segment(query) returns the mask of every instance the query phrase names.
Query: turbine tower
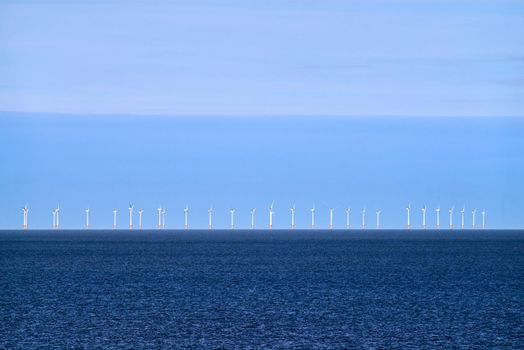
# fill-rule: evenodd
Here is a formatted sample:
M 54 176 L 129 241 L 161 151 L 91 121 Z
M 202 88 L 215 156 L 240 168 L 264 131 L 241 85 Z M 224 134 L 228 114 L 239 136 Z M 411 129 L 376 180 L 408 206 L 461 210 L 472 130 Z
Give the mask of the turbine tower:
M 472 228 L 475 229 L 475 225 L 476 213 L 477 209 L 475 207 L 472 211 Z
M 234 229 L 234 217 L 235 209 L 230 209 L 230 220 L 231 218 L 230 224 L 230 228 L 233 229 Z
M 86 216 L 86 229 L 89 229 L 90 227 L 90 221 L 89 223 L 90 215 L 90 209 L 89 206 L 86 210 L 85 208 Z
M 129 227 L 131 231 L 133 228 L 133 223 L 132 218 L 133 220 L 133 213 L 134 205 L 130 204 L 129 205 Z
M 426 229 L 426 213 L 427 209 L 425 204 L 424 207 L 420 210 L 422 210 L 422 228 L 425 229 Z
M 465 227 L 465 207 L 464 205 L 461 211 L 461 228 L 464 229 Z
M 361 213 L 362 215 L 362 224 L 361 228 L 364 229 L 365 229 L 365 218 L 366 208 L 364 207 Z
M 113 211 L 113 229 L 116 229 L 117 227 L 117 211 L 115 208 Z
M 273 201 L 269 209 L 269 229 L 271 230 L 273 227 L 273 212 L 274 214 L 273 209 L 274 203 Z
M 188 215 L 189 209 L 187 203 L 186 206 L 184 209 L 184 229 L 189 229 L 188 220 Z
M 380 227 L 380 218 L 381 210 L 377 210 L 376 213 L 376 228 L 379 229 Z
M 351 208 L 348 207 L 345 211 L 346 213 L 346 229 L 350 229 L 350 214 Z
M 330 214 L 329 227 L 329 229 L 333 229 L 333 213 L 334 209 L 332 208 L 329 209 Z
M 211 206 L 208 210 L 208 229 L 212 229 L 212 218 L 213 206 Z
M 295 213 L 296 207 L 295 209 L 295 205 L 294 203 L 293 207 L 290 208 L 291 212 L 291 229 L 295 229 Z
M 482 229 L 485 229 L 485 217 L 486 213 L 485 209 L 483 209 L 482 214 Z
M 453 229 L 453 217 L 454 207 L 451 207 L 449 210 L 449 225 L 450 229 Z
M 316 209 L 315 208 L 315 204 L 311 210 L 311 229 L 314 229 L 315 227 L 315 213 Z
M 60 208 L 58 203 L 56 210 L 55 208 L 56 214 L 56 227 L 54 228 L 59 229 L 60 227 L 59 219 L 60 213 Z
M 254 208 L 250 211 L 251 215 L 251 229 L 254 229 L 255 227 L 255 218 L 256 208 Z
M 439 229 L 440 229 L 440 210 L 441 212 L 440 204 L 439 206 L 436 210 L 436 228 Z
M 28 229 L 28 212 L 29 210 L 27 204 L 22 208 L 23 212 L 23 229 L 26 230 Z
M 158 209 L 157 207 L 158 217 L 158 229 L 161 229 L 162 227 L 161 214 L 162 216 L 162 207 L 161 205 Z
M 53 209 L 52 213 L 53 215 L 53 223 L 52 228 L 55 229 L 56 229 L 56 209 Z
M 410 229 L 411 228 L 410 217 L 411 208 L 411 204 L 410 202 L 406 208 L 407 214 L 407 229 Z
M 164 206 L 162 209 L 162 229 L 165 229 L 165 219 L 166 209 Z
M 139 230 L 142 230 L 142 222 L 143 210 L 141 209 L 138 211 L 139 215 Z

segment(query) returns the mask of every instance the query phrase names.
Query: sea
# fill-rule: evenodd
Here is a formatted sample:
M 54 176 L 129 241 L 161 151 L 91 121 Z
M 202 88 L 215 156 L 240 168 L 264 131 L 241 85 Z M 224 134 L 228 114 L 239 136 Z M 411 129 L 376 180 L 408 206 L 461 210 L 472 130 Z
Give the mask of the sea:
M 332 230 L 274 230 L 106 231 L 102 230 L 16 231 L 0 230 L 0 348 L 7 349 L 121 349 L 166 348 L 219 349 L 524 349 L 524 231 L 482 230 L 409 230 Z

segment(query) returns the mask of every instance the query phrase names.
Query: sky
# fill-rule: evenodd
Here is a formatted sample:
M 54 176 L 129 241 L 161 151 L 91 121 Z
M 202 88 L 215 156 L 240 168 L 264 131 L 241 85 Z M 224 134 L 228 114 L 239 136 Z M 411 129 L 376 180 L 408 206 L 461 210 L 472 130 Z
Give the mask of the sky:
M 80 228 L 84 223 L 84 209 L 90 206 L 94 228 L 110 228 L 113 208 L 119 209 L 119 227 L 125 227 L 129 201 L 144 209 L 144 226 L 155 227 L 157 206 L 167 206 L 167 228 L 182 228 L 184 205 L 190 205 L 192 227 L 206 227 L 208 206 L 214 206 L 216 227 L 228 227 L 230 208 L 235 208 L 238 227 L 249 227 L 249 209 L 257 207 L 259 228 L 267 225 L 267 207 L 275 201 L 275 227 L 289 228 L 291 206 L 296 203 L 298 227 L 309 227 L 311 206 L 316 205 L 318 227 L 327 227 L 330 207 L 335 209 L 335 227 L 345 226 L 344 207 L 352 207 L 352 226 L 359 226 L 361 209 L 367 207 L 367 224 L 373 227 L 375 211 L 381 208 L 383 228 L 403 228 L 407 203 L 413 203 L 413 227 L 421 226 L 421 206 L 429 206 L 428 225 L 434 225 L 435 207 L 442 206 L 442 225 L 448 225 L 447 208 L 456 206 L 455 223 L 461 218 L 458 211 L 465 204 L 467 225 L 471 225 L 471 208 L 487 209 L 489 228 L 524 228 L 524 189 L 524 140 L 524 3 L 517 1 L 396 1 L 231 1 L 120 1 L 4 0 L 0 4 L 0 228 L 20 228 L 24 203 L 30 206 L 30 227 L 50 228 L 52 219 L 51 210 L 60 202 L 63 227 Z
M 522 116 L 524 108 L 524 25 L 524 5 L 522 1 L 447 0 L 322 1 L 262 0 L 123 1 L 3 0 L 0 5 L 0 105 L 4 111 L 189 115 L 297 115 L 492 116 Z
M 442 226 L 448 226 L 447 210 L 455 205 L 455 225 L 461 217 L 457 210 L 466 205 L 466 225 L 471 226 L 471 209 L 478 208 L 477 221 L 483 208 L 487 210 L 488 228 L 523 228 L 524 179 L 524 118 L 432 118 L 332 117 L 328 118 L 200 117 L 173 118 L 145 116 L 77 116 L 49 114 L 24 114 L 2 113 L 0 117 L 0 151 L 2 195 L 0 199 L 0 227 L 17 228 L 22 224 L 22 206 L 28 202 L 30 209 L 30 225 L 34 228 L 49 228 L 52 224 L 51 210 L 60 204 L 63 228 L 81 228 L 85 221 L 84 210 L 90 206 L 92 227 L 109 229 L 112 224 L 112 209 L 119 209 L 119 227 L 126 228 L 129 202 L 144 210 L 144 225 L 152 229 L 156 224 L 156 207 L 166 206 L 166 224 L 168 228 L 183 228 L 183 207 L 189 205 L 191 227 L 207 228 L 207 209 L 213 205 L 215 227 L 229 227 L 229 208 L 236 208 L 236 222 L 239 229 L 250 226 L 250 209 L 258 208 L 258 228 L 268 227 L 268 207 L 275 201 L 275 228 L 289 228 L 291 217 L 290 206 L 297 205 L 297 227 L 308 228 L 310 223 L 310 208 L 316 206 L 318 227 L 327 228 L 330 208 L 336 208 L 334 220 L 337 228 L 345 227 L 345 208 L 352 207 L 351 221 L 354 227 L 360 225 L 360 211 L 366 206 L 368 227 L 375 226 L 375 210 L 383 210 L 381 221 L 384 228 L 402 228 L 406 223 L 406 207 L 411 201 L 413 209 L 413 227 L 421 227 L 421 206 L 428 205 L 428 225 L 435 226 L 435 207 L 442 206 Z

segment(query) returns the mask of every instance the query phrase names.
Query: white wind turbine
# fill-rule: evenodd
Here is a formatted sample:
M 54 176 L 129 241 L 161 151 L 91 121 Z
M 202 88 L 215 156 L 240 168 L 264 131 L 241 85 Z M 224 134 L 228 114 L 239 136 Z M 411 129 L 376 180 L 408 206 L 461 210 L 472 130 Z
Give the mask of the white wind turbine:
M 230 228 L 233 229 L 234 229 L 234 217 L 235 209 L 230 209 Z
M 377 210 L 376 213 L 376 228 L 379 229 L 380 227 L 380 215 L 382 211 L 381 210 Z
M 208 229 L 212 229 L 212 220 L 213 206 L 211 206 L 208 210 Z
M 422 228 L 425 229 L 426 229 L 426 213 L 427 209 L 425 204 L 424 207 L 420 210 L 422 210 Z
M 89 229 L 90 227 L 90 210 L 89 206 L 86 210 L 85 208 L 86 218 L 86 229 Z
M 366 209 L 365 206 L 361 212 L 362 216 L 362 224 L 361 228 L 364 229 L 365 229 L 365 217 Z
M 143 211 L 141 208 L 138 212 L 139 216 L 139 229 L 142 230 L 142 223 Z
M 29 210 L 27 204 L 22 208 L 23 212 L 23 229 L 26 230 L 28 229 L 28 212 Z
M 454 206 L 449 209 L 449 225 L 450 229 L 453 229 L 453 218 Z
M 436 228 L 439 229 L 440 229 L 440 210 L 441 212 L 440 204 L 436 210 Z
M 250 211 L 251 215 L 251 229 L 254 229 L 255 227 L 255 218 L 256 208 L 254 208 Z
M 274 213 L 273 211 L 274 201 L 273 201 L 269 209 L 269 229 L 271 230 L 273 227 L 273 213 Z
M 295 209 L 295 205 L 294 203 L 293 207 L 290 208 L 291 212 L 291 229 L 295 229 L 295 213 L 296 207 Z
M 351 208 L 348 207 L 345 211 L 346 215 L 346 228 L 349 229 L 350 229 L 350 216 Z
M 333 229 L 333 215 L 334 209 L 335 211 L 338 207 L 336 208 L 329 208 L 330 215 L 329 224 L 329 229 Z
M 161 229 L 162 227 L 162 223 L 161 219 L 162 213 L 162 206 L 161 206 L 157 208 L 158 216 L 158 229 Z
M 116 229 L 117 227 L 117 211 L 115 208 L 113 211 L 113 229 Z
M 485 229 L 485 217 L 486 213 L 485 209 L 483 209 L 482 214 L 482 229 Z
M 407 214 L 407 229 L 410 229 L 411 227 L 410 218 L 411 208 L 411 204 L 410 202 L 406 208 Z
M 60 208 L 58 203 L 56 210 L 55 209 L 56 213 L 56 229 L 59 229 L 60 225 L 59 221 L 60 213 Z
M 187 203 L 186 206 L 184 209 L 184 227 L 186 230 L 189 229 L 188 220 L 188 215 L 189 209 Z
M 311 210 L 311 228 L 314 229 L 315 227 L 315 213 L 316 209 L 314 204 L 313 207 Z
M 55 229 L 56 229 L 56 209 L 53 209 L 52 211 L 53 219 L 53 223 L 52 228 Z
M 133 214 L 134 204 L 133 206 L 130 202 L 129 207 L 129 227 L 131 231 L 133 228 Z
M 464 229 L 465 227 L 465 207 L 464 205 L 461 211 L 461 228 Z
M 165 229 L 165 219 L 166 209 L 164 206 L 162 209 L 162 229 Z
M 472 227 L 474 230 L 475 226 L 476 213 L 477 209 L 475 207 L 472 211 Z

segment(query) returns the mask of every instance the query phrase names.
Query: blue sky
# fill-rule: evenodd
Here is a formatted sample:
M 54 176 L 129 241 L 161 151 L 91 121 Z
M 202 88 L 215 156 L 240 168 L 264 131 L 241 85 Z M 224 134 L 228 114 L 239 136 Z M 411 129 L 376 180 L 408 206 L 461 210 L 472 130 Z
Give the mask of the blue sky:
M 411 200 L 414 210 L 413 224 L 419 227 L 421 223 L 420 209 L 425 203 L 432 211 L 427 223 L 434 225 L 434 208 L 440 204 L 444 209 L 465 204 L 468 212 L 474 207 L 487 209 L 490 227 L 524 227 L 522 212 L 524 205 L 523 118 L 322 118 L 313 117 L 249 118 L 178 118 L 156 117 L 41 115 L 0 113 L 1 184 L 3 189 L 0 204 L 0 227 L 19 227 L 22 219 L 21 207 L 27 202 L 31 206 L 31 227 L 50 227 L 52 220 L 51 209 L 60 202 L 63 226 L 77 228 L 84 224 L 84 208 L 91 206 L 93 227 L 108 228 L 112 222 L 112 208 L 119 208 L 121 224 L 127 220 L 127 205 L 131 201 L 145 210 L 145 226 L 154 227 L 157 207 L 161 204 L 167 207 L 167 226 L 180 229 L 183 224 L 183 209 L 186 203 L 190 205 L 192 226 L 207 227 L 207 207 L 214 205 L 216 226 L 228 227 L 228 208 L 237 208 L 237 224 L 243 228 L 249 225 L 249 209 L 256 207 L 260 212 L 259 225 L 267 225 L 267 207 L 275 200 L 275 227 L 289 227 L 290 207 L 296 203 L 298 226 L 309 226 L 309 210 L 314 203 L 318 209 L 318 225 L 327 227 L 329 207 L 338 207 L 334 217 L 337 227 L 344 227 L 343 209 L 348 205 L 358 212 L 365 206 L 368 211 L 368 223 L 373 223 L 375 209 L 383 209 L 382 220 L 383 227 L 402 227 L 405 223 L 405 207 Z M 353 224 L 357 222 L 357 215 L 353 214 Z M 449 222 L 443 213 L 443 224 Z
M 247 227 L 251 206 L 263 211 L 258 222 L 267 222 L 267 206 L 275 199 L 276 227 L 289 226 L 289 206 L 296 203 L 299 226 L 307 226 L 312 203 L 319 208 L 318 225 L 327 226 L 329 206 L 338 207 L 334 221 L 339 228 L 344 224 L 342 208 L 349 205 L 356 212 L 367 206 L 371 225 L 375 209 L 381 208 L 383 227 L 402 227 L 406 202 L 414 203 L 414 225 L 420 225 L 420 207 L 426 203 L 431 209 L 430 224 L 434 223 L 434 206 L 487 208 L 490 227 L 524 227 L 524 188 L 520 181 L 524 176 L 524 45 L 524 3 L 517 1 L 196 1 L 159 1 L 153 4 L 131 1 L 5 1 L 0 2 L 0 183 L 2 187 L 0 227 L 20 227 L 22 216 L 21 205 L 29 203 L 31 227 L 50 227 L 52 207 L 60 202 L 64 227 L 81 227 L 85 206 L 91 206 L 93 227 L 110 227 L 113 206 L 124 215 L 129 201 L 145 209 L 145 226 L 153 226 L 156 207 L 161 203 L 168 208 L 167 227 L 181 228 L 185 203 L 191 205 L 193 226 L 205 227 L 208 205 L 215 205 L 217 226 L 227 226 L 229 206 L 237 207 L 237 224 Z
M 234 1 L 141 1 L 21 1 L 3 0 L 0 5 L 0 107 L 9 111 L 202 115 L 337 115 L 458 116 L 501 115 L 521 116 L 524 108 L 523 88 L 524 68 L 523 36 L 524 4 L 520 1 L 444 1 L 332 1 Z

